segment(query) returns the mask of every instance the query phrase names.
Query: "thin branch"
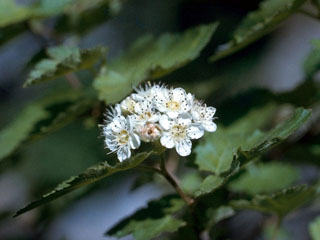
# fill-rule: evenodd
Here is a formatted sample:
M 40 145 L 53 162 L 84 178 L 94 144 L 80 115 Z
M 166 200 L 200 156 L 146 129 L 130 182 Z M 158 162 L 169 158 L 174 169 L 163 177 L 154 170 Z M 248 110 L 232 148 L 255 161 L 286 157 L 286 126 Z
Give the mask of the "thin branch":
M 72 88 L 77 89 L 81 87 L 82 87 L 82 85 L 80 81 L 77 76 L 74 73 L 70 73 L 65 76 L 65 77 L 67 81 Z
M 165 163 L 165 159 L 164 154 L 161 155 L 160 168 L 162 176 L 164 176 L 170 184 L 174 187 L 176 191 L 185 202 L 190 206 L 194 203 L 194 199 L 191 198 L 184 193 L 178 184 L 168 171 L 167 171 Z

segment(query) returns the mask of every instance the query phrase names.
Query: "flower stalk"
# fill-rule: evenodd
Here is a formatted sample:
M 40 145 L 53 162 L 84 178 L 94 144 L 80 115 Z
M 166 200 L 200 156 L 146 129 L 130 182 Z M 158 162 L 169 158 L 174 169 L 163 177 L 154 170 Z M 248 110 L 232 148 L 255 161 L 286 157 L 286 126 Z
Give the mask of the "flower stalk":
M 182 189 L 181 189 L 179 185 L 174 178 L 168 171 L 165 164 L 165 155 L 164 152 L 161 156 L 160 165 L 161 174 L 173 187 L 183 200 L 190 206 L 194 203 L 194 199 L 185 194 Z

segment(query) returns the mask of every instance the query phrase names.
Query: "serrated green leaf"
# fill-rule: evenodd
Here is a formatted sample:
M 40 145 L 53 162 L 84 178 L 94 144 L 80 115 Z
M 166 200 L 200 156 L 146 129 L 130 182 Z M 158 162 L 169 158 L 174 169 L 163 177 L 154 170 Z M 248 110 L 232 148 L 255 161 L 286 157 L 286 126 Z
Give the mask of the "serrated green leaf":
M 94 98 L 86 93 L 79 90 L 64 91 L 66 92 L 52 93 L 44 98 L 31 103 L 17 116 L 16 120 L 7 127 L 0 131 L 0 160 L 1 160 L 7 157 L 20 146 L 22 142 L 32 139 L 34 139 L 49 132 L 56 130 L 70 122 L 91 107 L 92 103 L 94 102 Z M 55 112 L 55 106 L 60 106 L 58 112 Z
M 306 78 L 310 78 L 320 70 L 320 40 L 315 40 L 311 43 L 313 43 L 313 48 L 305 60 L 303 66 L 305 74 L 308 77 Z
M 69 73 L 81 70 L 90 68 L 98 61 L 105 57 L 106 51 L 106 47 L 96 47 L 89 49 L 80 49 L 76 47 L 63 46 L 54 47 L 47 49 L 47 54 L 50 58 L 42 60 L 36 64 L 35 69 L 30 72 L 28 78 L 24 84 L 24 88 L 40 82 L 46 81 L 57 78 Z
M 158 236 L 162 233 L 169 232 L 175 232 L 181 227 L 187 224 L 183 221 L 174 217 L 171 215 L 182 209 L 185 205 L 184 201 L 175 195 L 170 195 L 164 197 L 160 199 L 149 202 L 147 207 L 140 210 L 120 222 L 105 234 L 119 238 L 120 238 L 130 234 L 137 240 L 148 240 Z
M 96 166 L 88 168 L 87 170 L 77 176 L 72 177 L 58 185 L 55 189 L 48 193 L 42 196 L 42 198 L 38 200 L 31 203 L 17 212 L 15 216 L 17 216 L 49 202 L 66 194 L 77 189 L 100 180 L 114 173 L 132 168 L 138 165 L 144 161 L 151 153 L 142 152 L 127 160 L 119 163 L 113 166 L 109 165 L 106 161 Z
M 204 144 L 197 148 L 196 153 L 200 155 L 197 156 L 196 163 L 200 169 L 212 172 L 214 175 L 210 175 L 205 178 L 199 189 L 195 194 L 196 197 L 215 191 L 226 183 L 228 179 L 239 171 L 239 165 L 243 166 L 268 150 L 278 144 L 292 134 L 302 125 L 308 120 L 311 115 L 311 110 L 300 108 L 298 108 L 290 118 L 276 126 L 276 127 L 268 132 L 263 132 L 256 130 L 252 133 L 246 131 L 246 129 L 241 129 L 244 131 L 243 134 L 239 128 L 231 126 L 229 128 L 220 130 L 224 134 L 218 134 L 219 130 L 216 132 L 206 136 L 204 140 Z M 241 122 L 246 120 L 245 116 L 244 118 L 236 122 L 234 126 L 244 126 Z M 226 166 L 222 169 L 224 170 L 228 167 L 230 169 L 224 172 L 215 166 Z M 263 112 L 263 110 L 259 110 L 253 113 L 251 111 L 247 116 L 254 115 L 260 111 Z
M 270 195 L 257 195 L 251 200 L 235 200 L 230 202 L 230 205 L 236 209 L 247 209 L 276 214 L 281 218 L 282 218 L 292 211 L 298 208 L 319 196 L 319 191 L 316 187 L 298 186 L 292 188 L 286 189 L 280 192 Z
M 48 114 L 43 107 L 38 104 L 30 104 L 22 111 L 15 121 L 5 128 L 0 131 L 0 160 L 8 156 L 25 140 L 32 131 L 36 123 L 46 118 Z
M 309 231 L 312 238 L 312 240 L 320 240 L 320 217 L 317 217 L 314 221 L 309 224 Z
M 151 35 L 146 35 L 137 40 L 124 54 L 107 66 L 103 67 L 99 75 L 94 82 L 94 86 L 97 90 L 99 94 L 99 98 L 109 104 L 118 102 L 131 92 L 133 87 L 148 79 L 156 79 L 178 68 L 183 66 L 194 59 L 198 57 L 202 49 L 206 46 L 218 24 L 210 24 L 208 25 L 202 25 L 188 30 L 181 34 L 164 34 L 157 38 Z
M 228 170 L 233 159 L 233 149 L 237 149 L 241 146 L 244 148 L 249 149 L 254 146 L 257 141 L 263 136 L 262 132 L 256 129 L 263 127 L 270 118 L 275 109 L 275 105 L 271 104 L 261 108 L 252 110 L 245 116 L 237 121 L 227 128 L 219 126 L 217 131 L 212 134 L 207 134 L 202 142 L 195 148 L 196 158 L 195 162 L 199 167 L 200 170 L 209 171 L 215 174 L 219 174 Z
M 288 164 L 276 162 L 261 164 L 256 165 L 251 165 L 247 167 L 247 171 L 237 179 L 231 182 L 228 187 L 230 191 L 246 193 L 250 195 L 262 194 L 266 193 L 267 194 L 275 192 L 288 187 L 294 183 L 297 179 L 299 175 L 297 169 Z
M 306 0 L 264 0 L 260 5 L 259 9 L 255 11 L 248 14 L 236 29 L 233 34 L 232 40 L 225 44 L 221 46 L 219 50 L 209 59 L 212 61 L 216 61 L 220 59 L 230 55 L 240 50 L 274 30 L 277 26 L 299 9 L 299 8 Z
M 240 163 L 238 159 L 234 157 L 229 169 L 226 171 L 219 174 L 221 175 L 210 175 L 205 178 L 201 184 L 199 188 L 195 193 L 194 196 L 197 197 L 203 196 L 203 195 L 215 192 L 218 189 L 224 185 L 229 179 L 231 177 L 238 172 L 240 167 Z

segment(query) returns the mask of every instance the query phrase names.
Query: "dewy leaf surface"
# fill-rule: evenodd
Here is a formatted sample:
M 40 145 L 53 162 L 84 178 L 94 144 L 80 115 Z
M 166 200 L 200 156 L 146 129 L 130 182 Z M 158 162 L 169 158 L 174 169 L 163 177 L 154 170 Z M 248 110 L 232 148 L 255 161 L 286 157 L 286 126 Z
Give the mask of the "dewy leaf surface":
M 158 236 L 162 233 L 169 232 L 175 232 L 181 227 L 187 225 L 184 221 L 171 216 L 175 213 L 182 209 L 185 205 L 184 201 L 176 195 L 168 195 L 158 200 L 154 200 L 148 203 L 148 206 L 144 208 L 137 211 L 137 212 L 121 221 L 109 230 L 106 234 L 112 236 L 119 238 L 132 234 L 136 240 L 147 240 L 152 239 Z
M 40 82 L 46 81 L 60 77 L 66 74 L 80 70 L 86 69 L 92 67 L 95 63 L 103 58 L 106 54 L 106 48 L 102 47 L 96 47 L 89 49 L 80 49 L 76 47 L 63 46 L 54 47 L 47 49 L 47 54 L 49 57 L 48 59 L 44 59 L 37 63 L 34 70 L 31 71 L 28 78 L 24 84 L 24 88 Z
M 251 200 L 235 200 L 230 202 L 231 206 L 237 209 L 247 209 L 276 214 L 282 218 L 292 211 L 298 208 L 319 196 L 319 190 L 315 187 L 302 186 L 298 186 L 292 188 L 286 189 L 280 192 L 270 195 L 257 195 Z
M 232 40 L 225 44 L 220 46 L 219 50 L 209 59 L 212 61 L 216 61 L 220 59 L 230 55 L 240 50 L 274 30 L 277 26 L 298 10 L 301 5 L 306 1 L 304 0 L 264 0 L 260 5 L 259 9 L 248 14 L 236 29 L 233 34 Z
M 239 167 L 244 165 L 273 147 L 278 144 L 292 134 L 302 125 L 308 120 L 311 115 L 311 110 L 300 108 L 298 108 L 290 118 L 279 124 L 274 128 L 268 132 L 263 132 L 257 129 L 255 130 L 248 124 L 248 128 L 239 129 L 237 126 L 244 126 L 243 122 L 247 119 L 255 119 L 250 117 L 251 114 L 263 113 L 264 109 L 256 110 L 227 128 L 218 127 L 218 131 L 207 135 L 201 145 L 198 146 L 196 150 L 196 163 L 199 167 L 199 169 L 211 172 L 214 175 L 210 175 L 205 178 L 199 189 L 195 194 L 198 197 L 216 190 L 227 182 L 230 177 L 239 171 Z
M 82 187 L 100 180 L 114 173 L 132 168 L 138 165 L 146 159 L 151 153 L 142 152 L 136 155 L 128 160 L 119 163 L 114 166 L 110 166 L 107 162 L 103 162 L 96 166 L 89 168 L 85 171 L 77 176 L 72 177 L 58 185 L 57 187 L 50 192 L 42 196 L 42 198 L 38 200 L 31 203 L 17 212 L 15 216 L 17 216 L 49 202 L 62 196 L 72 191 Z
M 210 24 L 208 25 L 202 25 L 188 30 L 181 34 L 164 34 L 157 38 L 151 35 L 146 35 L 137 40 L 124 54 L 106 66 L 102 68 L 101 72 L 94 82 L 94 88 L 98 91 L 100 100 L 104 101 L 108 104 L 112 104 L 121 100 L 132 91 L 132 88 L 138 85 L 142 82 L 148 79 L 156 79 L 184 65 L 198 57 L 202 49 L 206 46 L 218 24 Z
M 288 187 L 294 183 L 297 179 L 299 175 L 297 169 L 288 164 L 281 163 L 277 162 L 270 162 L 272 163 L 267 163 L 255 165 L 251 165 L 247 167 L 247 171 L 243 174 L 237 179 L 233 181 L 229 184 L 229 188 L 231 191 L 238 192 L 246 193 L 250 195 L 262 194 L 264 193 L 268 194 Z

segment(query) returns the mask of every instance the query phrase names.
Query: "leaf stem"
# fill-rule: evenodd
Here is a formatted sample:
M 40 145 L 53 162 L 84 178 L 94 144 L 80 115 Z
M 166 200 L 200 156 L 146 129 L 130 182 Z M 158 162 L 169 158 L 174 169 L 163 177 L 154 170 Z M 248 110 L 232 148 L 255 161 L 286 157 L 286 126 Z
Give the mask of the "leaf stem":
M 167 170 L 165 163 L 165 156 L 164 152 L 161 156 L 160 167 L 161 175 L 165 177 L 168 182 L 174 187 L 176 191 L 185 202 L 190 206 L 194 203 L 194 199 L 193 199 L 185 194 L 182 190 L 179 185 L 173 177 Z

